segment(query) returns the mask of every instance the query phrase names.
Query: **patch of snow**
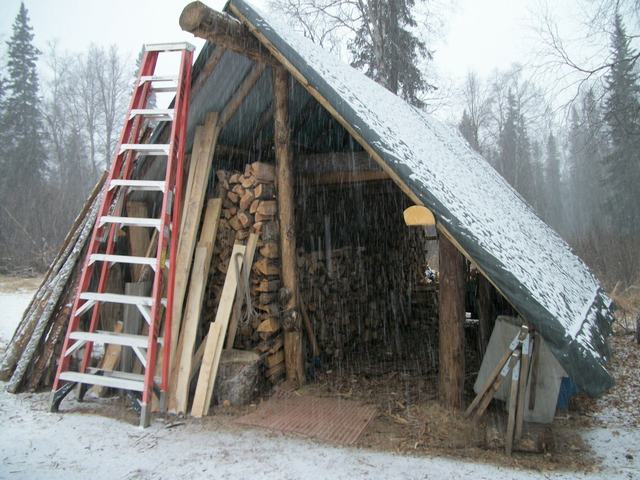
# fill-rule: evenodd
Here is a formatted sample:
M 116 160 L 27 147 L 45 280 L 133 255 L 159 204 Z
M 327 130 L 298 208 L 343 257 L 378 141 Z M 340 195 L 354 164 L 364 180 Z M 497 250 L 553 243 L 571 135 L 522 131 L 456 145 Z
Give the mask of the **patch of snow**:
M 34 291 L 21 291 L 9 293 L 0 292 L 0 344 L 6 345 L 10 341 L 24 311 L 33 297 Z
M 75 403 L 72 399 L 65 400 L 63 407 L 77 412 L 51 413 L 47 412 L 49 393 L 10 395 L 0 383 L 0 479 L 32 480 L 115 479 L 237 478 L 286 479 L 313 479 L 351 480 L 355 478 L 380 479 L 454 479 L 473 478 L 495 480 L 549 478 L 549 473 L 520 470 L 448 458 L 402 456 L 384 452 L 338 447 L 264 431 L 247 429 L 233 430 L 222 427 L 215 429 L 205 421 L 186 420 L 185 424 L 170 428 L 156 417 L 150 428 L 143 430 L 119 420 L 81 412 L 96 405 Z M 552 472 L 552 477 L 560 479 L 595 479 L 636 478 L 640 475 L 640 429 L 597 429 L 586 431 L 585 439 L 602 459 L 603 471 L 594 473 Z M 3 314 L 3 325 L 16 325 L 33 292 L 20 292 L 11 294 L 0 294 L 0 310 Z
M 335 447 L 321 443 L 258 430 L 242 429 L 233 431 L 221 426 L 215 430 L 205 422 L 189 421 L 172 429 L 157 419 L 148 429 L 143 430 L 124 422 L 91 414 L 46 412 L 48 393 L 11 395 L 0 389 L 0 409 L 3 419 L 0 438 L 0 478 L 63 480 L 88 478 L 95 479 L 255 478 L 268 479 L 317 479 L 350 480 L 354 478 L 383 479 L 453 479 L 474 478 L 492 480 L 549 478 L 549 473 L 520 470 L 454 459 L 431 457 L 413 457 L 359 449 Z M 603 458 L 604 470 L 596 473 L 552 472 L 552 477 L 560 479 L 594 479 L 635 478 L 640 472 L 638 445 L 640 436 L 637 430 L 618 431 L 614 434 L 603 428 L 586 433 L 598 456 Z

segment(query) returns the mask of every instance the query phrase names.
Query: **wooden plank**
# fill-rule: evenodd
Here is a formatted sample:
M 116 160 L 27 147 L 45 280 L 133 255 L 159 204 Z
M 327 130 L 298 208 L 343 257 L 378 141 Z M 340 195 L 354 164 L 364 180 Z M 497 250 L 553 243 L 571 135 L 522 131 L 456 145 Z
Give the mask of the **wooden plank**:
M 207 335 L 206 334 L 200 345 L 196 351 L 193 357 L 192 362 L 192 367 L 189 378 L 189 382 L 192 381 L 200 366 L 203 358 L 207 339 Z
M 206 288 L 212 247 L 209 242 L 199 245 L 196 249 L 195 257 L 192 268 L 188 299 L 184 315 L 183 327 L 180 340 L 182 347 L 175 355 L 180 355 L 178 364 L 176 369 L 177 375 L 175 386 L 176 408 L 177 413 L 185 413 L 187 408 L 189 388 L 189 377 L 195 341 L 200 317 L 202 302 Z
M 515 431 L 514 436 L 515 440 L 519 440 L 522 436 L 523 426 L 524 422 L 526 389 L 529 377 L 530 358 L 531 348 L 531 335 L 527 335 L 525 339 L 522 343 L 521 368 L 519 376 L 518 391 L 518 395 L 515 422 Z
M 498 376 L 484 396 L 478 406 L 473 418 L 476 422 L 480 418 L 490 403 L 495 394 L 499 389 L 513 368 L 520 358 L 520 350 L 516 349 L 510 357 Z
M 208 395 L 209 384 L 215 361 L 215 353 L 217 349 L 218 343 L 221 343 L 220 334 L 222 327 L 222 323 L 211 322 L 209 327 L 209 331 L 206 337 L 206 341 L 199 373 L 191 411 L 191 415 L 197 418 L 203 417 L 210 407 L 206 403 Z
M 520 368 L 521 363 L 519 359 L 515 364 L 512 372 L 512 376 L 508 408 L 508 420 L 505 441 L 505 447 L 507 455 L 511 455 L 513 449 L 514 435 L 516 412 L 518 400 L 518 392 Z
M 222 208 L 222 198 L 215 198 L 207 200 L 207 205 L 205 210 L 205 214 L 199 238 L 200 243 L 208 242 L 214 245 L 217 234 L 221 210 Z
M 464 379 L 464 338 L 465 296 L 466 286 L 464 258 L 448 240 L 441 237 L 439 243 L 440 284 L 439 293 L 439 379 L 438 390 L 440 403 L 447 408 L 458 409 L 463 407 Z
M 99 366 L 100 369 L 108 372 L 113 371 L 118 363 L 122 349 L 122 345 L 109 344 L 106 349 L 103 357 Z M 94 385 L 90 390 L 90 392 L 100 397 L 104 395 L 106 387 L 97 385 Z M 115 324 L 114 332 L 119 333 L 123 331 L 123 322 L 120 321 Z
M 259 79 L 266 68 L 266 64 L 260 63 L 254 66 L 244 79 L 230 100 L 225 106 L 220 115 L 220 128 L 224 127 L 234 115 Z
M 294 193 L 292 159 L 293 156 L 289 120 L 289 75 L 285 69 L 281 68 L 272 69 L 274 77 L 274 119 L 276 170 L 276 183 L 278 203 L 278 216 L 280 232 L 281 276 L 283 287 L 287 289 L 290 295 L 285 307 L 285 323 L 287 327 L 284 332 L 285 338 L 285 349 L 287 380 L 296 385 L 304 383 L 304 362 L 302 356 L 302 339 L 299 326 L 301 317 L 297 311 L 298 305 L 298 280 L 294 207 Z
M 318 174 L 305 174 L 304 176 L 305 180 L 318 185 L 342 184 L 368 182 L 390 180 L 389 175 L 383 171 L 337 171 L 333 172 L 330 172 Z
M 185 413 L 187 408 L 189 388 L 189 376 L 197 331 L 200 319 L 203 300 L 210 268 L 212 255 L 219 222 L 222 205 L 222 200 L 218 198 L 208 200 L 206 209 L 190 277 L 188 297 L 185 309 L 183 325 L 175 355 L 176 361 L 170 373 L 168 404 L 169 412 Z
M 473 411 L 497 378 L 503 368 L 507 363 L 514 352 L 522 340 L 526 337 L 527 331 L 525 328 L 521 328 L 520 332 L 514 337 L 509 346 L 492 371 L 488 376 L 485 384 L 481 390 L 474 399 L 465 412 L 465 416 L 468 417 Z
M 150 241 L 150 233 L 148 228 L 138 227 L 130 227 L 128 231 L 129 249 L 130 255 L 140 257 L 145 256 L 146 251 Z M 134 201 L 127 201 L 127 215 L 134 217 L 144 218 L 148 217 L 148 208 L 146 202 Z M 131 268 L 133 278 L 139 278 L 144 268 L 144 265 L 132 265 Z
M 137 306 L 133 305 L 124 305 L 123 321 L 123 332 L 131 334 L 148 334 L 148 327 L 141 314 Z M 125 284 L 125 294 L 131 296 L 145 296 L 149 294 L 151 287 L 151 282 L 137 282 L 133 283 L 129 282 Z M 120 370 L 126 372 L 135 372 L 134 367 L 134 360 L 137 362 L 132 350 L 128 348 L 121 351 L 121 355 Z M 142 327 L 147 326 L 147 328 Z
M 218 122 L 218 112 L 212 112 L 207 115 L 205 125 L 196 129 L 196 138 L 198 142 L 194 144 L 191 160 L 190 175 L 193 169 L 191 189 L 186 197 L 183 210 L 183 221 L 178 244 L 175 269 L 174 292 L 172 311 L 170 353 L 170 371 L 177 362 L 175 354 L 177 347 L 187 286 L 200 219 L 211 169 L 212 161 L 219 131 Z
M 228 327 L 238 284 L 238 277 L 235 268 L 228 268 L 215 319 L 210 329 L 206 344 L 195 393 L 191 414 L 195 417 L 201 417 L 208 414 L 223 346 L 224 340 Z M 240 269 L 247 248 L 243 245 L 235 244 L 231 256 L 232 263 L 237 257 Z
M 234 343 L 238 325 L 245 299 L 245 290 L 249 285 L 250 275 L 258 239 L 258 234 L 251 233 L 247 241 L 245 257 L 242 267 L 241 276 L 242 281 L 238 288 L 238 294 L 235 300 L 226 340 L 225 349 L 232 349 Z

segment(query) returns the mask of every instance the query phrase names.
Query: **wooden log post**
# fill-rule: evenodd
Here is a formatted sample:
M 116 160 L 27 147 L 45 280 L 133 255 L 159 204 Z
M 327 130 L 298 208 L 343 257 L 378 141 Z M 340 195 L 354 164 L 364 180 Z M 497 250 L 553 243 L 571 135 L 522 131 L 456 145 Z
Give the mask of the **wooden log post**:
M 287 381 L 297 386 L 304 382 L 304 363 L 302 353 L 302 343 L 300 315 L 298 309 L 298 278 L 296 260 L 296 243 L 295 228 L 291 133 L 289 125 L 289 74 L 282 68 L 274 68 L 274 118 L 276 169 L 276 185 L 278 205 L 278 216 L 280 232 L 281 273 L 282 285 L 287 291 L 287 297 L 282 318 L 282 323 L 284 331 L 284 340 L 285 362 Z
M 465 308 L 465 280 L 464 257 L 444 235 L 439 235 L 439 255 L 440 275 L 439 298 L 439 399 L 441 404 L 447 408 L 460 409 L 463 405 L 464 375 L 464 330 Z
M 478 274 L 477 306 L 479 321 L 479 338 L 480 354 L 484 356 L 488 344 L 495 320 L 497 312 L 496 305 L 498 293 L 488 280 L 482 274 Z

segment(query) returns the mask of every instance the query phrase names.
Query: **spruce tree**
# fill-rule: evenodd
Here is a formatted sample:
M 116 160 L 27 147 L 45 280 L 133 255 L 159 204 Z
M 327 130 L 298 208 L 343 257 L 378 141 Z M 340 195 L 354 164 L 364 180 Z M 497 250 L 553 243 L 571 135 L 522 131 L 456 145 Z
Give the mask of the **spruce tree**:
M 8 42 L 5 93 L 1 118 L 1 139 L 2 148 L 0 160 L 0 197 L 3 203 L 0 212 L 0 263 L 6 263 L 14 268 L 20 265 L 37 265 L 42 266 L 47 224 L 47 187 L 45 179 L 46 171 L 43 125 L 38 94 L 39 86 L 36 64 L 40 52 L 33 44 L 34 35 L 25 6 L 23 2 L 13 24 L 12 35 Z
M 505 121 L 499 136 L 499 154 L 498 171 L 519 193 L 533 205 L 535 199 L 536 189 L 531 153 L 531 144 L 528 133 L 526 120 L 521 111 L 520 105 L 512 91 L 510 89 L 507 96 L 507 109 Z
M 607 95 L 605 106 L 605 116 L 609 129 L 612 151 L 606 158 L 608 194 L 608 209 L 616 228 L 623 234 L 640 234 L 640 160 L 640 87 L 632 58 L 635 54 L 630 45 L 621 16 L 617 13 L 614 19 L 614 30 L 612 36 L 612 63 L 606 79 Z
M 3 107 L 2 124 L 4 149 L 3 154 L 3 176 L 6 181 L 2 192 L 15 195 L 40 186 L 45 172 L 46 161 L 43 145 L 43 128 L 39 97 L 39 83 L 36 64 L 40 52 L 33 44 L 34 35 L 29 22 L 28 12 L 22 2 L 14 22 L 12 35 L 8 43 L 8 56 L 6 88 L 6 96 Z
M 544 197 L 544 218 L 553 226 L 558 228 L 562 214 L 563 208 L 561 192 L 560 160 L 556 138 L 552 133 L 548 133 L 546 157 L 544 172 L 544 188 L 541 189 Z
M 473 149 L 479 153 L 481 153 L 481 149 L 479 143 L 477 128 L 476 129 L 471 118 L 465 109 L 463 112 L 462 118 L 459 124 L 458 123 L 458 128 L 462 135 L 468 142 L 472 149 Z
M 399 95 L 414 106 L 424 106 L 419 94 L 435 88 L 427 82 L 419 67 L 420 60 L 433 58 L 425 44 L 410 30 L 417 25 L 414 15 L 415 0 L 369 0 L 359 3 L 362 16 L 362 21 L 356 32 L 356 38 L 350 43 L 349 48 L 353 56 L 352 66 L 363 69 L 367 75 L 395 94 Z

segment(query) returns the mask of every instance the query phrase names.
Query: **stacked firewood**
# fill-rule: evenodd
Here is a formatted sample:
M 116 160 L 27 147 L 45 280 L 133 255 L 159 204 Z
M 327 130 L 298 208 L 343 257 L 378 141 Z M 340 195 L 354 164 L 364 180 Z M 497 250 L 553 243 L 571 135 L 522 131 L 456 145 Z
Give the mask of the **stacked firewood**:
M 229 268 L 236 268 L 232 262 L 231 255 L 234 243 L 248 238 L 251 233 L 259 234 L 259 238 L 250 277 L 248 288 L 250 303 L 244 307 L 234 346 L 246 350 L 253 349 L 265 357 L 266 376 L 275 383 L 284 373 L 284 358 L 282 332 L 280 321 L 280 271 L 279 232 L 277 220 L 277 204 L 275 196 L 275 167 L 271 164 L 255 162 L 246 166 L 244 172 L 220 170 L 216 172 L 218 194 L 223 200 L 222 213 L 218 229 L 207 295 L 205 314 L 205 326 L 214 319 L 216 308 L 219 302 L 226 273 Z M 246 287 L 238 290 L 245 291 Z
M 408 336 L 419 336 L 426 342 L 430 343 L 428 350 L 435 350 L 435 336 L 428 333 L 433 327 L 437 313 L 437 304 L 430 292 L 423 292 L 425 287 L 421 281 L 420 263 L 410 264 L 405 260 L 410 252 L 408 240 L 401 243 L 406 249 L 381 252 L 361 246 L 351 246 L 329 251 L 311 252 L 299 251 L 298 260 L 301 293 L 323 353 L 327 358 L 342 359 L 357 351 L 376 345 L 381 352 L 404 354 Z
M 26 389 L 32 391 L 41 386 L 50 386 L 53 378 L 65 335 L 74 294 L 79 281 L 82 259 L 95 222 L 99 206 L 100 194 L 106 175 L 102 176 L 75 221 L 31 302 L 25 311 L 12 339 L 7 348 L 0 364 L 0 379 L 8 380 L 7 391 L 15 393 Z

